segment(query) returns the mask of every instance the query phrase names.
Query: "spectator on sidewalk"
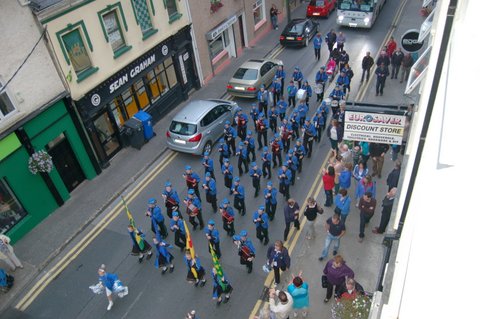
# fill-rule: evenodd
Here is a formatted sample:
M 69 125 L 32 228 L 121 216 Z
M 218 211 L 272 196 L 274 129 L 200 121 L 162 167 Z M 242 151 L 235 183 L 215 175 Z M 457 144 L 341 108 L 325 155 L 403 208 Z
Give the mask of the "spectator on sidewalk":
M 276 30 L 278 29 L 278 16 L 279 12 L 275 4 L 272 4 L 272 6 L 270 9 L 270 17 L 273 29 Z
M 406 53 L 403 58 L 401 68 L 402 66 L 402 71 L 400 79 L 400 83 L 403 83 L 403 81 L 407 81 L 410 73 L 411 67 L 413 66 L 414 62 L 414 60 L 410 53 Z
M 330 140 L 331 148 L 333 155 L 336 156 L 338 149 L 338 145 L 343 139 L 343 129 L 339 124 L 337 120 L 333 119 L 327 129 L 327 136 L 328 136 Z
M 364 295 L 365 293 L 364 288 L 352 278 L 347 278 L 349 279 L 346 279 L 345 283 L 341 285 L 337 293 L 336 292 L 336 297 L 337 301 L 344 300 L 355 300 L 356 297 L 360 295 Z
M 17 257 L 12 246 L 10 244 L 11 239 L 7 236 L 2 234 L 0 236 L 0 260 L 4 261 L 9 267 L 10 267 L 11 271 L 15 271 L 17 267 L 22 269 L 24 268 L 21 262 Z
M 360 200 L 359 204 L 360 216 L 360 225 L 359 238 L 358 240 L 360 243 L 363 242 L 365 235 L 365 228 L 366 224 L 368 224 L 373 216 L 376 208 L 376 199 L 372 197 L 372 193 L 370 192 L 366 192 L 362 197 Z
M 366 175 L 363 179 L 362 178 L 358 184 L 357 182 L 356 193 L 355 191 L 356 203 L 357 208 L 359 203 L 361 197 L 367 192 L 371 192 L 373 196 L 373 198 L 375 198 L 376 190 L 376 182 L 373 181 L 371 175 Z
M 309 239 L 315 238 L 315 225 L 316 219 L 318 214 L 323 214 L 324 210 L 320 207 L 319 206 L 313 197 L 309 197 L 307 200 L 307 204 L 305 209 L 304 214 L 306 218 L 306 238 Z
M 404 53 L 402 52 L 401 48 L 397 48 L 395 52 L 393 54 L 391 58 L 392 70 L 391 79 L 397 79 L 402 62 L 404 57 Z
M 388 67 L 382 62 L 379 67 L 378 66 L 375 72 L 375 73 L 377 77 L 376 86 L 376 96 L 380 95 L 383 96 L 383 91 L 385 86 L 386 78 L 387 78 L 389 74 Z
M 369 145 L 369 149 L 370 155 L 372 159 L 372 177 L 375 177 L 377 174 L 379 179 L 381 178 L 381 175 L 383 167 L 385 155 L 387 152 L 389 148 L 388 144 L 376 143 L 370 143 Z
M 344 189 L 347 190 L 347 192 L 351 185 L 352 175 L 352 163 L 348 162 L 344 164 L 343 169 L 341 172 L 339 176 L 339 185 L 341 189 Z
M 305 318 L 307 317 L 309 305 L 309 287 L 307 283 L 303 281 L 302 275 L 302 271 L 296 276 L 292 275 L 292 281 L 287 288 L 288 293 L 292 296 L 293 302 L 293 310 L 294 318 L 298 317 L 298 312 L 301 311 L 302 313 L 302 317 Z
M 367 175 L 368 175 L 368 168 L 366 168 L 364 163 L 365 162 L 361 161 L 354 167 L 353 172 L 353 176 L 356 181 L 359 182 Z
M 393 36 L 392 35 L 386 45 L 386 51 L 387 55 L 391 58 L 397 47 L 397 45 L 396 41 L 395 41 Z
M 322 178 L 324 187 L 325 197 L 326 195 L 326 200 L 324 204 L 325 207 L 329 207 L 332 205 L 333 201 L 333 191 L 335 183 L 335 171 L 333 166 L 328 166 L 328 168 L 327 169 L 323 169 L 323 174 Z
M 340 215 L 341 219 L 342 222 L 345 223 L 349 213 L 350 212 L 351 200 L 346 189 L 340 189 L 338 194 L 336 195 L 335 200 L 335 213 Z
M 283 242 L 277 239 L 274 244 L 268 248 L 267 253 L 267 264 L 273 269 L 274 273 L 274 283 L 276 287 L 280 282 L 280 270 L 285 271 L 289 269 L 291 260 L 290 259 L 289 253 L 286 247 L 284 247 Z
M 291 295 L 287 292 L 281 291 L 276 290 L 272 288 L 269 293 L 269 298 L 270 312 L 274 314 L 274 319 L 288 319 L 292 309 L 293 305 L 293 299 Z M 275 297 L 278 297 L 279 302 L 275 302 Z
M 328 256 L 329 248 L 332 242 L 335 241 L 333 251 L 333 256 L 337 255 L 338 250 L 340 246 L 340 240 L 344 235 L 346 231 L 345 224 L 341 220 L 339 214 L 335 214 L 325 222 L 325 230 L 327 231 L 327 235 L 325 240 L 325 244 L 321 255 L 319 258 L 320 261 L 322 261 Z
M 361 82 L 362 84 L 364 80 L 366 77 L 366 81 L 368 81 L 370 76 L 370 71 L 373 65 L 374 65 L 374 61 L 372 57 L 370 56 L 371 54 L 368 50 L 362 60 L 362 73 Z
M 346 277 L 350 278 L 354 278 L 354 274 L 353 270 L 346 265 L 346 261 L 344 259 L 341 255 L 338 255 L 328 261 L 324 268 L 323 272 L 327 279 L 327 292 L 323 303 L 327 303 L 331 298 L 335 287 L 335 295 L 337 295 L 340 288 L 345 283 Z
M 299 213 L 300 209 L 298 204 L 293 198 L 289 198 L 287 202 L 287 204 L 284 208 L 284 210 L 285 224 L 286 224 L 284 232 L 284 241 L 286 241 L 289 233 L 291 223 L 293 223 L 294 227 L 298 230 L 300 229 L 299 217 Z
M 376 234 L 382 234 L 385 232 L 386 228 L 388 225 L 393 207 L 393 205 L 397 190 L 395 187 L 388 191 L 382 202 L 382 206 L 381 219 L 379 226 L 375 228 L 371 231 Z
M 383 51 L 381 51 L 380 55 L 377 59 L 376 63 L 377 67 L 381 67 L 379 66 L 383 63 L 388 71 L 391 61 L 389 56 L 388 55 L 384 49 Z
M 401 166 L 401 162 L 396 160 L 394 169 L 391 171 L 387 177 L 387 181 L 386 182 L 388 187 L 388 191 L 389 191 L 393 188 L 398 186 L 399 178 L 400 178 Z

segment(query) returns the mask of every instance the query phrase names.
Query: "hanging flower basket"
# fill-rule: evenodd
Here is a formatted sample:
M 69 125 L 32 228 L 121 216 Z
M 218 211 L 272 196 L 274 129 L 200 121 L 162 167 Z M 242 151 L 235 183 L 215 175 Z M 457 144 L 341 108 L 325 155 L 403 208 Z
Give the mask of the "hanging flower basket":
M 44 150 L 40 150 L 32 154 L 30 158 L 29 157 L 28 167 L 30 171 L 32 174 L 36 174 L 39 172 L 50 173 L 53 167 L 52 157 Z
M 371 301 L 370 297 L 363 295 L 357 295 L 355 299 L 343 299 L 343 298 L 339 301 L 334 303 L 332 307 L 332 319 L 368 319 L 370 311 L 371 305 Z
M 221 0 L 211 0 L 211 3 L 210 12 L 213 13 L 217 12 L 222 6 L 223 8 L 223 3 L 222 5 Z

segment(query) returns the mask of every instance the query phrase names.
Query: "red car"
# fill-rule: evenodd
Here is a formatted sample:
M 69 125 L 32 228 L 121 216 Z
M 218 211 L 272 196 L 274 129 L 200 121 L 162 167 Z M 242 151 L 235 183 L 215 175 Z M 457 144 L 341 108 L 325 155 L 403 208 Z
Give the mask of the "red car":
M 307 17 L 329 17 L 330 13 L 335 10 L 336 6 L 336 0 L 311 0 L 307 8 Z

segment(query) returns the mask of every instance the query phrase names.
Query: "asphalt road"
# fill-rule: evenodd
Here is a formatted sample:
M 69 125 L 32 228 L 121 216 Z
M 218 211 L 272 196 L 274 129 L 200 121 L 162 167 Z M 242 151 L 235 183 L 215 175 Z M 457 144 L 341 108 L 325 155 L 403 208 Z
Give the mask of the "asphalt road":
M 253 198 L 250 176 L 244 175 L 241 180 L 247 191 L 247 215 L 236 218 L 235 230 L 247 229 L 257 251 L 253 274 L 247 274 L 245 267 L 240 265 L 234 246 L 221 227 L 221 217 L 212 213 L 202 191 L 205 221 L 213 217 L 221 233 L 222 265 L 234 288 L 231 302 L 217 307 L 211 299 L 212 286 L 209 275 L 207 285 L 203 288 L 194 288 L 185 281 L 186 269 L 179 249 L 173 249 L 176 268 L 174 273 L 162 275 L 153 265 L 153 259 L 138 265 L 136 257 L 130 256 L 131 242 L 126 229 L 127 219 L 124 214 L 113 220 L 73 262 L 44 290 L 26 310 L 25 314 L 34 318 L 182 318 L 188 309 L 196 309 L 202 318 L 247 318 L 261 293 L 266 275 L 261 268 L 265 260 L 266 248 L 255 239 L 254 226 L 250 218 L 253 212 L 263 201 L 262 197 Z M 186 154 L 177 154 L 174 160 L 149 183 L 129 205 L 138 225 L 150 236 L 149 221 L 144 214 L 148 198 L 155 197 L 159 199 L 164 183 L 167 179 L 171 181 L 182 199 L 186 196 L 186 187 L 182 176 L 184 166 L 188 164 L 203 177 L 202 159 Z M 396 11 L 397 2 L 389 1 L 376 24 L 372 30 L 359 30 L 341 29 L 348 36 L 345 48 L 349 54 L 355 74 L 352 87 L 351 97 L 355 96 L 359 88 L 360 64 L 365 51 L 371 50 L 373 56 L 381 44 Z M 106 312 L 107 302 L 105 296 L 92 294 L 88 286 L 97 282 L 97 269 L 102 262 L 106 264 L 109 271 L 119 274 L 121 280 L 129 286 L 130 295 L 120 300 L 116 299 L 112 311 Z M 304 160 L 304 171 L 298 177 L 295 186 L 291 188 L 291 195 L 302 204 L 315 179 L 330 146 L 325 136 L 320 144 L 316 144 L 312 158 Z M 311 43 L 308 48 L 286 48 L 278 56 L 286 66 L 287 76 L 291 75 L 295 66 L 299 66 L 311 83 L 320 64 L 315 62 L 313 48 Z M 310 268 L 313 275 L 318 264 L 317 256 L 308 252 L 311 247 L 319 253 L 323 243 L 323 235 L 315 241 L 310 243 L 302 241 L 293 255 L 292 266 L 295 270 Z M 197 253 L 208 273 L 211 263 L 203 231 L 192 232 Z M 270 227 L 270 241 L 283 238 L 284 222 L 282 217 L 283 204 L 279 193 L 280 202 L 277 209 L 277 217 Z M 320 20 L 320 31 L 324 34 L 331 28 L 337 29 L 334 14 L 327 20 Z M 219 178 L 217 199 L 221 200 L 229 196 L 221 178 Z M 251 100 L 236 99 L 245 110 L 250 108 Z M 217 155 L 215 151 L 214 160 L 217 177 L 221 177 Z M 326 60 L 328 51 L 325 46 L 322 50 L 322 61 Z M 369 262 L 368 247 L 363 253 L 364 262 Z M 345 249 L 355 250 L 352 239 L 352 247 L 345 243 Z M 276 170 L 271 179 L 277 185 Z M 323 204 L 323 190 L 317 200 Z M 173 244 L 172 234 L 166 239 Z M 267 181 L 261 180 L 262 190 Z M 315 109 L 312 102 L 310 116 Z M 236 158 L 233 162 L 236 169 Z M 329 314 L 326 309 L 325 316 Z

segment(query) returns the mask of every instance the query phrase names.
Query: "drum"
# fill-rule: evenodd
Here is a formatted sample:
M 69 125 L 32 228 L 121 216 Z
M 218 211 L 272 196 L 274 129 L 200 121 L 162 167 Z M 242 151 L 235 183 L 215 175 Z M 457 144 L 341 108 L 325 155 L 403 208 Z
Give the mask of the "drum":
M 296 98 L 298 100 L 305 100 L 307 96 L 307 93 L 305 89 L 300 89 L 297 91 Z
M 330 107 L 332 102 L 331 98 L 328 97 L 324 99 L 325 105 L 326 107 Z

